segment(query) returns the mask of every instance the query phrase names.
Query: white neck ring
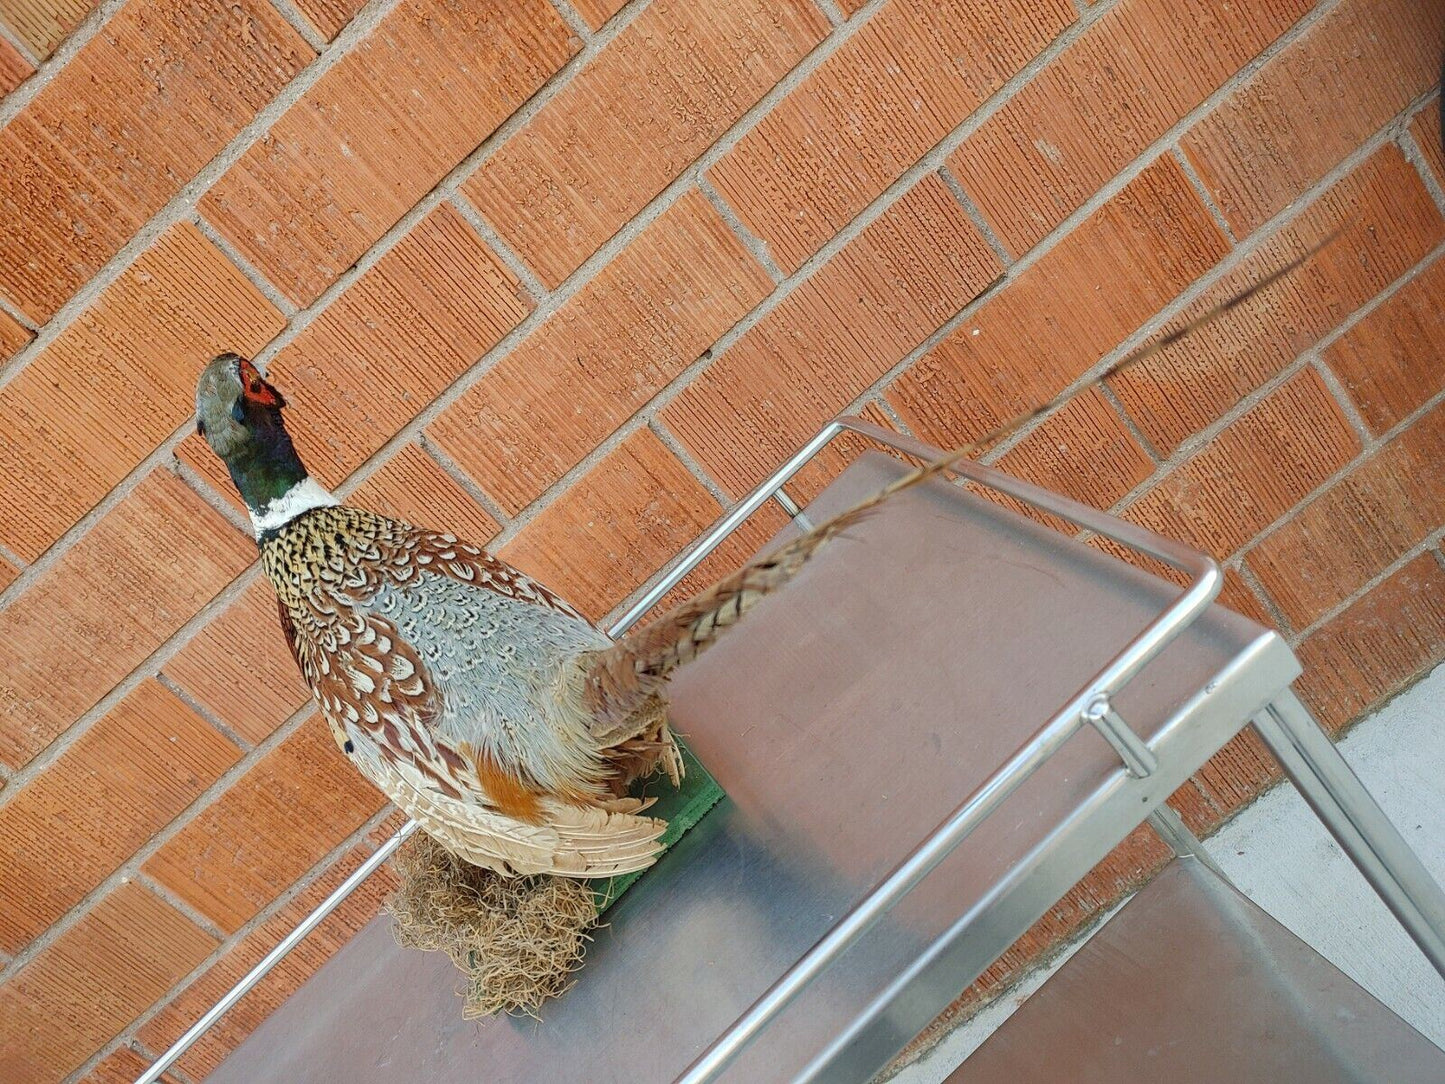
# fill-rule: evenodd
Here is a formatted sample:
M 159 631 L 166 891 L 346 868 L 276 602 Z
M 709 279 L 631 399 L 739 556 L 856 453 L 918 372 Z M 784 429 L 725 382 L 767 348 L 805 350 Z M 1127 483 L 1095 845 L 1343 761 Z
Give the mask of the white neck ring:
M 252 508 L 249 512 L 255 534 L 259 538 L 265 532 L 279 528 L 303 513 L 316 508 L 336 506 L 340 503 L 332 494 L 313 479 L 308 476 L 258 510 Z

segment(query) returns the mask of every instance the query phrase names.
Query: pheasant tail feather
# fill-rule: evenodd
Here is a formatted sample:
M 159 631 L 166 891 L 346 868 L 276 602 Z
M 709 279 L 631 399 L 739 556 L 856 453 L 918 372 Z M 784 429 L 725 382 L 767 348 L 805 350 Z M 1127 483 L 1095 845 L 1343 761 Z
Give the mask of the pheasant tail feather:
M 851 509 L 740 569 L 592 657 L 588 675 L 589 705 L 597 714 L 596 734 L 605 738 L 610 728 L 623 726 L 651 696 L 658 695 L 670 672 L 696 658 L 762 600 L 789 583 L 817 552 L 872 511 L 876 504 L 871 502 Z
M 593 731 L 600 737 L 625 737 L 628 723 L 651 697 L 658 695 L 670 672 L 697 657 L 760 601 L 787 584 L 820 549 L 893 497 L 945 473 L 962 459 L 1019 430 L 1059 406 L 1075 389 L 1066 389 L 1059 396 L 1021 414 L 970 443 L 906 473 L 870 497 L 764 557 L 760 557 L 662 617 L 629 634 L 610 647 L 595 653 L 587 660 L 587 703 L 597 720 Z M 1220 317 L 1288 275 L 1340 235 L 1337 229 L 1288 263 L 1165 336 L 1106 368 L 1090 382 L 1097 383 L 1136 365 Z

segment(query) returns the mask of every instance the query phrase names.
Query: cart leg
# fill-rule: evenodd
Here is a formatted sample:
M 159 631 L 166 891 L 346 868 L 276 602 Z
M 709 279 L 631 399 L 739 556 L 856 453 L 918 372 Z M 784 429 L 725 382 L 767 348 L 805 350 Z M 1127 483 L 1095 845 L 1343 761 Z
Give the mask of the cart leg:
M 1172 807 L 1162 804 L 1149 816 L 1148 822 L 1157 835 L 1180 857 L 1192 857 L 1223 880 L 1229 881 L 1228 877 L 1209 854 L 1202 843 L 1188 828 Z
M 1441 975 L 1445 977 L 1445 894 L 1339 753 L 1333 742 L 1291 691 L 1286 690 L 1253 720 L 1254 728 L 1317 815 Z

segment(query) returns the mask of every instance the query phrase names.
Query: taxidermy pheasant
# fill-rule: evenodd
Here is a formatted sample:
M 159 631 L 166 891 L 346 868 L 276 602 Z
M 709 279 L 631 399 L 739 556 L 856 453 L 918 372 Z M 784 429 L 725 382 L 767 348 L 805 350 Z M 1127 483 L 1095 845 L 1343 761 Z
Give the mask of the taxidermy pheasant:
M 655 623 L 615 643 L 557 595 L 478 546 L 342 504 L 307 474 L 282 421 L 283 397 L 246 358 L 224 353 L 205 367 L 197 391 L 198 431 L 226 465 L 249 511 L 260 549 L 261 566 L 278 596 L 281 623 L 300 669 L 339 747 L 366 777 L 452 853 L 504 875 L 546 873 L 598 879 L 647 867 L 658 855 L 664 822 L 643 815 L 644 803 L 625 794 L 631 781 L 661 768 L 677 783 L 682 763 L 668 727 L 663 689 L 668 673 L 704 648 L 760 598 L 785 582 L 831 534 L 824 532 L 741 571 Z
M 278 597 L 281 623 L 300 669 L 338 745 L 358 769 L 450 852 L 505 876 L 542 873 L 599 879 L 644 868 L 657 858 L 664 822 L 644 815 L 645 803 L 626 794 L 629 783 L 661 768 L 677 783 L 682 764 L 667 722 L 665 687 L 670 672 L 694 658 L 762 599 L 787 583 L 819 549 L 895 494 L 942 473 L 961 458 L 1055 408 L 1069 393 L 1027 412 L 975 442 L 901 477 L 869 499 L 748 565 L 657 620 L 614 642 L 558 596 L 478 546 L 342 504 L 308 475 L 284 426 L 282 396 L 247 359 L 224 353 L 205 367 L 197 391 L 198 431 L 226 464 L 253 521 L 263 568 Z M 1293 271 L 1334 236 L 1171 334 L 1095 376 L 1095 383 L 1157 352 Z

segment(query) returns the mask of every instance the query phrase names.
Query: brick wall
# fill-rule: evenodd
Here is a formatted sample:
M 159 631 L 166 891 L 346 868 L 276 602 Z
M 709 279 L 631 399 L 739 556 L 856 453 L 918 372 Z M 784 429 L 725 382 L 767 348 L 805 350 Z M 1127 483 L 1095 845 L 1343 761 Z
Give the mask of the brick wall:
M 1393 0 L 397 0 L 3 0 L 0 10 L 0 822 L 0 1079 L 129 1080 L 386 834 L 382 803 L 337 757 L 306 705 L 233 495 L 189 420 L 195 374 L 222 347 L 255 353 L 290 399 L 298 443 L 318 476 L 358 502 L 493 543 L 602 619 L 829 416 L 847 407 L 936 443 L 959 443 L 1069 387 L 1340 228 L 1342 237 L 1308 267 L 1142 367 L 1078 394 L 1046 420 L 989 453 L 1009 470 L 1211 551 L 1228 565 L 1227 603 L 1282 629 L 1309 667 L 1301 691 L 1330 728 L 1341 728 L 1445 656 L 1445 363 L 1445 191 L 1437 90 L 1445 5 Z M 199 1079 L 372 913 L 387 887 L 379 876 L 183 1060 L 175 1079 Z M 960 1003 L 959 1012 L 1162 860 L 1142 834 L 1072 893 Z M 1174 797 L 1192 827 L 1207 832 L 1272 779 L 1268 759 L 1241 737 Z M 769 509 L 726 552 L 733 561 L 781 523 Z M 846 460 L 845 447 L 792 486 L 806 497 Z

